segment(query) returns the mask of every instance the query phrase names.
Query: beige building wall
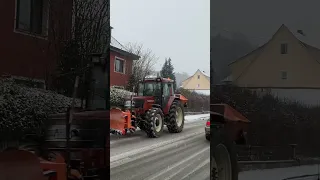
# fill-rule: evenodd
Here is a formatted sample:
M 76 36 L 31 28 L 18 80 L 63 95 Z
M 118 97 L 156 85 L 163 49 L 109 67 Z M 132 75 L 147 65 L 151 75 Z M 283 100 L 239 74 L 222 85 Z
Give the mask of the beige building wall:
M 197 70 L 197 72 L 192 76 L 182 82 L 182 86 L 184 89 L 195 90 L 209 90 L 210 88 L 210 77 L 209 77 L 205 75 L 199 70 Z
M 236 61 L 230 64 L 232 83 L 241 87 L 247 87 L 253 89 L 261 94 L 270 93 L 278 97 L 300 102 L 309 105 L 320 105 L 320 62 L 320 50 L 305 44 L 298 40 L 290 31 L 287 27 L 282 26 L 275 34 L 268 43 Z M 287 43 L 288 45 L 287 54 L 281 54 L 281 43 Z M 286 72 L 287 78 L 283 80 L 283 72 Z
M 318 77 L 320 77 L 320 64 L 302 43 L 284 26 L 282 26 L 270 41 L 263 47 L 242 59 L 230 64 L 232 75 L 233 83 L 239 86 L 246 87 L 291 88 L 320 88 L 320 81 Z M 281 43 L 288 43 L 288 54 L 281 54 Z M 282 79 L 282 72 L 287 72 L 287 79 Z

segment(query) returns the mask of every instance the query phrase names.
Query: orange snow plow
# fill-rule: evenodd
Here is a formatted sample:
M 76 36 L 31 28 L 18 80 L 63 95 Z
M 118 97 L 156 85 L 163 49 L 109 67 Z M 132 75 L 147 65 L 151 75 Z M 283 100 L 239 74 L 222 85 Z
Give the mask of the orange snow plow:
M 215 116 L 223 117 L 222 120 L 225 121 L 232 121 L 237 122 L 250 123 L 250 121 L 239 112 L 230 106 L 226 104 L 211 104 L 211 114 Z
M 66 164 L 63 162 L 57 163 L 46 161 L 40 158 L 36 155 L 28 151 L 24 150 L 17 150 L 19 149 L 11 150 L 12 149 L 0 153 L 0 180 L 16 180 L 20 179 L 29 180 L 52 180 L 56 179 L 61 180 L 66 180 L 65 173 L 66 175 Z
M 127 133 L 127 130 L 132 130 L 133 128 L 132 124 L 131 123 L 131 113 L 129 110 L 123 111 L 121 109 L 117 108 L 111 108 L 110 111 L 110 128 L 112 132 L 111 133 L 123 135 Z
M 246 144 L 246 134 L 248 129 L 251 122 L 251 121 L 246 118 L 246 117 L 236 110 L 230 106 L 226 104 L 211 104 L 210 106 L 211 110 L 210 117 L 212 123 L 210 124 L 220 123 L 225 124 L 226 129 L 228 133 L 228 136 L 238 144 Z

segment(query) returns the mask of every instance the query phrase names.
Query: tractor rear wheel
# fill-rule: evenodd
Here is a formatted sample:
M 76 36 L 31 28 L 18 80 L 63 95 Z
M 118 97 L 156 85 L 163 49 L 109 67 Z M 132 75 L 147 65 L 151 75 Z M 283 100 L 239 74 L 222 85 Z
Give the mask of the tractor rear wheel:
M 171 133 L 179 133 L 183 130 L 184 124 L 184 111 L 183 107 L 180 102 L 175 100 L 172 104 L 169 111 L 167 125 L 168 131 Z
M 210 150 L 211 155 L 210 159 L 211 163 L 211 175 L 210 180 L 238 180 L 238 169 L 237 156 L 236 152 L 235 145 L 232 140 L 228 137 L 227 133 L 223 127 L 222 129 L 218 129 L 212 130 L 210 131 L 214 134 L 211 135 L 210 147 L 211 151 Z
M 153 108 L 148 111 L 147 110 L 146 116 L 146 120 L 148 124 L 144 127 L 144 131 L 147 133 L 148 137 L 155 138 L 160 136 L 163 130 L 164 122 L 164 116 L 162 110 L 159 108 Z

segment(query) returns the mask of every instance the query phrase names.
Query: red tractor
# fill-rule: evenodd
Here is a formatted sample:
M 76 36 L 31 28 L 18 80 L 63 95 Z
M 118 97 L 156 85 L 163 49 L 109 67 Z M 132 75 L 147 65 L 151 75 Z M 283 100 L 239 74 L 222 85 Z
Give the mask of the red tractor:
M 178 133 L 182 131 L 184 126 L 184 107 L 187 107 L 187 99 L 183 95 L 174 93 L 174 81 L 168 78 L 156 77 L 151 76 L 143 79 L 139 84 L 137 95 L 127 99 L 122 110 L 113 108 L 110 114 L 110 124 L 111 132 L 115 133 L 119 132 L 124 135 L 128 131 L 134 132 L 138 127 L 142 130 L 145 131 L 148 136 L 152 138 L 160 136 L 163 130 L 164 125 L 166 125 L 170 133 Z

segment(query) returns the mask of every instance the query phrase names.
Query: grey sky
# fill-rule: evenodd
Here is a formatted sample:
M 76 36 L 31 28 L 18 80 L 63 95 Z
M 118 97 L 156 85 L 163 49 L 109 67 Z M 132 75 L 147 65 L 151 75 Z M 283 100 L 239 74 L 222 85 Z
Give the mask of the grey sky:
M 135 43 L 142 43 L 145 48 L 149 48 L 159 57 L 159 61 L 155 66 L 155 70 L 160 70 L 166 57 L 171 57 L 176 72 L 186 72 L 191 75 L 198 69 L 205 71 L 209 73 L 210 69 L 209 65 L 210 51 L 210 0 L 123 0 L 110 0 L 111 4 L 111 16 L 110 21 L 113 28 L 112 35 L 123 44 L 130 42 Z
M 319 22 L 320 13 L 319 9 L 320 5 L 320 0 L 240 0 L 216 0 L 211 3 L 211 33 L 223 32 L 225 28 L 230 31 L 241 32 L 247 36 L 252 43 L 259 44 L 266 42 L 281 25 L 281 24 L 285 24 L 291 31 L 295 32 L 299 29 L 303 30 L 307 36 L 302 39 L 304 41 L 309 44 L 320 48 L 320 20 Z

